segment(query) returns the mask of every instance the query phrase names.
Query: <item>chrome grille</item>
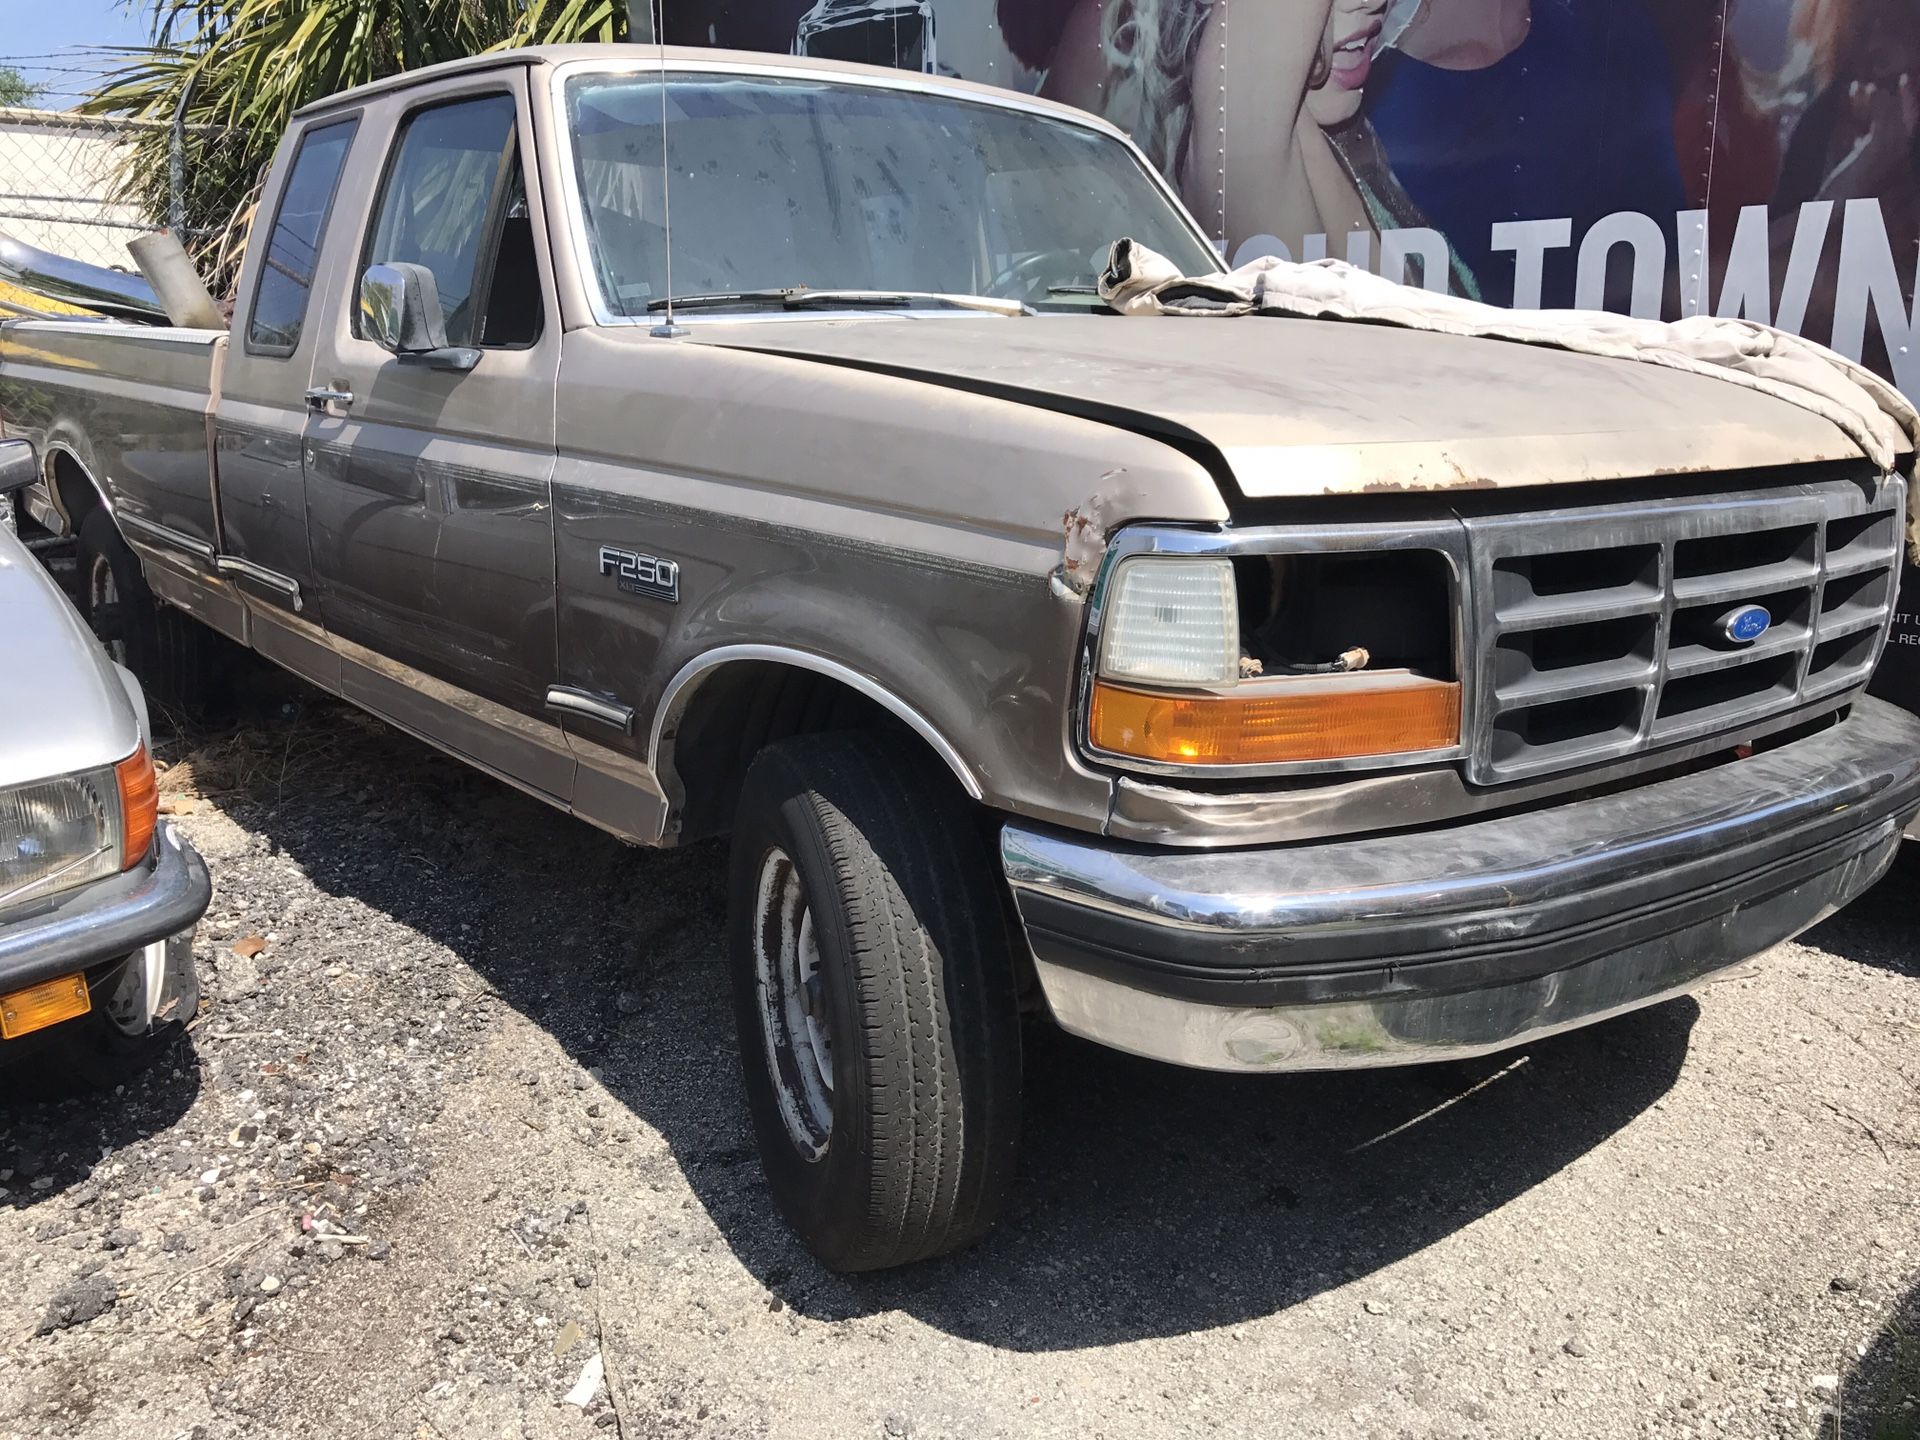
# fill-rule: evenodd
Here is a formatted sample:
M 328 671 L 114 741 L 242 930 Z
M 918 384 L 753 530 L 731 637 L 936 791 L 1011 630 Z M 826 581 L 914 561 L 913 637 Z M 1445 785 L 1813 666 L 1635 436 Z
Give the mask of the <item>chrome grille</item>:
M 1475 783 L 1493 784 L 1611 759 L 1731 729 L 1863 685 L 1878 658 L 1898 588 L 1906 485 L 1892 476 L 1872 482 L 1846 480 L 1747 493 L 1467 519 L 1475 715 L 1466 772 Z M 1723 633 L 1729 611 L 1755 603 L 1770 611 L 1773 626 L 1752 644 L 1732 644 Z

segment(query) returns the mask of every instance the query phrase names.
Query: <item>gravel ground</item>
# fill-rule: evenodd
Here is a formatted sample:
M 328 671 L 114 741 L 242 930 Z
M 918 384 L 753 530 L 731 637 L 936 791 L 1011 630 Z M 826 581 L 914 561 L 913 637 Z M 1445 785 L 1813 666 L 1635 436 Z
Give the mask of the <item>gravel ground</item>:
M 1349 1076 L 1242 1079 L 1176 1072 L 1032 1030 L 1023 1175 L 1005 1223 L 973 1252 L 901 1273 L 849 1281 L 823 1272 L 773 1219 L 744 1122 L 722 960 L 722 851 L 633 852 L 331 702 L 302 696 L 250 723 L 167 746 L 166 802 L 213 867 L 217 891 L 198 946 L 208 1003 L 190 1041 L 141 1085 L 109 1098 L 0 1101 L 0 1435 L 113 1437 L 876 1436 L 1818 1436 L 1890 1437 L 1916 1435 L 1920 1385 L 1920 966 L 1910 921 L 1916 854 L 1852 910 L 1683 1001 L 1475 1065 Z

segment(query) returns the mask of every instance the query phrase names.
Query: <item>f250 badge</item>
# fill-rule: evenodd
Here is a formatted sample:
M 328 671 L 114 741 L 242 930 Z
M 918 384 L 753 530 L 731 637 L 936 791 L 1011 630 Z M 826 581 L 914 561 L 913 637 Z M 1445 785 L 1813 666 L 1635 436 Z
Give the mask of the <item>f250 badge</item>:
M 599 551 L 599 567 L 601 576 L 614 576 L 618 588 L 623 592 L 677 603 L 679 599 L 679 567 L 676 561 L 641 554 L 603 545 Z

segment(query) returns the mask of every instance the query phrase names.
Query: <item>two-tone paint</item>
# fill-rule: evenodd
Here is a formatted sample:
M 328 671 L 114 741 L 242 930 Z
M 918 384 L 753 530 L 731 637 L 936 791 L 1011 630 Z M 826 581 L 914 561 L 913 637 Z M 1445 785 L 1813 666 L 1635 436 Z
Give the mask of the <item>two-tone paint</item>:
M 675 336 L 611 317 L 595 294 L 556 99 L 580 68 L 795 74 L 1021 106 L 1124 138 L 1081 112 L 960 82 L 797 59 L 671 51 L 632 58 L 578 47 L 501 53 L 415 72 L 322 102 L 296 116 L 263 192 L 260 214 L 272 216 L 302 135 L 350 117 L 358 127 L 328 216 L 306 326 L 291 352 L 268 354 L 224 334 L 26 321 L 0 331 L 0 414 L 47 467 L 38 510 L 58 524 L 102 503 L 145 565 L 156 593 L 313 682 L 545 799 L 631 840 L 672 844 L 724 822 L 690 803 L 689 720 L 745 666 L 814 673 L 883 709 L 928 744 L 970 795 L 1000 813 L 1081 831 L 1197 848 L 1350 833 L 1528 804 L 1637 773 L 1645 757 L 1487 793 L 1464 785 L 1454 764 L 1194 786 L 1097 764 L 1075 738 L 1089 586 L 1109 537 L 1134 524 L 1224 538 L 1252 527 L 1340 522 L 1387 502 L 1412 523 L 1440 517 L 1460 490 L 1529 488 L 1855 457 L 1839 430 L 1806 412 L 1703 378 L 1530 348 L 1320 322 L 1118 322 L 1110 317 L 927 312 L 685 317 Z M 481 94 L 508 94 L 515 105 L 545 322 L 534 345 L 485 351 L 470 371 L 403 365 L 352 327 L 358 264 L 395 133 L 415 109 Z M 609 550 L 675 566 L 675 595 L 636 593 L 605 570 Z M 266 248 L 251 247 L 236 312 L 247 316 Z

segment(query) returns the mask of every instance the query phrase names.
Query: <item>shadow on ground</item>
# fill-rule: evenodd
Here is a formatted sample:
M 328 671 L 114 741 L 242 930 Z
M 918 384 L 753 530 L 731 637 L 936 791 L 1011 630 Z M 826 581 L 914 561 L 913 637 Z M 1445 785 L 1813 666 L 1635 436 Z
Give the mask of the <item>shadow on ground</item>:
M 1841 1440 L 1920 1440 L 1920 1290 L 1909 1290 L 1894 1307 L 1894 1313 L 1848 1376 L 1840 1393 L 1839 1426 L 1830 1417 L 1823 1426 L 1821 1440 L 1834 1435 L 1837 1427 Z
M 723 959 L 723 848 L 652 852 L 631 850 L 329 700 L 312 699 L 266 726 L 262 764 L 239 767 L 221 806 L 296 862 L 319 887 L 378 908 L 453 951 L 584 1066 L 599 1067 L 613 1096 L 666 1137 L 698 1197 L 744 1265 L 790 1306 L 826 1320 L 897 1308 L 955 1335 L 1015 1350 L 1056 1350 L 1202 1330 L 1273 1313 L 1427 1247 L 1545 1180 L 1631 1122 L 1676 1082 L 1698 1010 L 1689 999 L 1485 1062 L 1341 1076 L 1236 1078 L 1181 1071 L 1106 1052 L 1037 1024 L 1029 1030 L 1027 1132 L 1017 1195 L 998 1232 L 967 1254 L 892 1274 L 847 1280 L 822 1271 L 773 1216 L 744 1118 Z
M 1916 944 L 1913 924 L 1915 895 L 1920 892 L 1920 841 L 1907 841 L 1884 878 L 1849 907 L 1802 935 L 1803 942 L 1832 954 L 1861 963 L 1874 965 L 1909 977 L 1920 978 L 1920 945 Z
M 57 1047 L 37 1049 L 31 1066 L 0 1067 L 0 1206 L 24 1210 L 60 1196 L 120 1150 L 168 1130 L 186 1114 L 200 1091 L 200 1074 L 190 1042 L 182 1041 L 142 1076 L 111 1095 L 77 1091 L 62 1081 Z

